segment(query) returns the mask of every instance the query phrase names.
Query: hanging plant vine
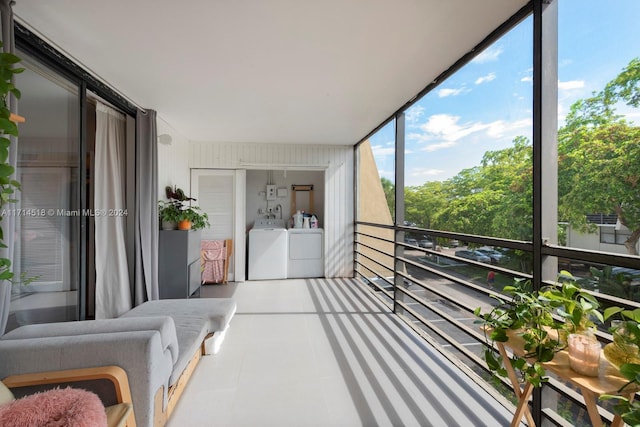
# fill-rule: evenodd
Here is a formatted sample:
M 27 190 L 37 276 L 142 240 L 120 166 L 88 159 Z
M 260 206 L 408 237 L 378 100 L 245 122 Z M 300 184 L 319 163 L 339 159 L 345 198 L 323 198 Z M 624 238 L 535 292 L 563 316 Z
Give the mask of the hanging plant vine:
M 8 99 L 12 94 L 18 100 L 21 95 L 20 91 L 16 88 L 13 82 L 14 75 L 23 72 L 25 68 L 15 68 L 16 64 L 20 62 L 20 58 L 14 54 L 2 52 L 0 56 L 0 97 L 2 101 L 0 105 L 0 220 L 7 215 L 6 205 L 16 202 L 15 192 L 20 190 L 20 183 L 13 178 L 16 169 L 9 163 L 9 150 L 11 143 L 11 136 L 18 137 L 18 126 L 13 120 L 17 120 L 8 107 Z M 0 282 L 13 279 L 13 273 L 11 269 L 11 260 L 7 258 L 0 258 Z M 4 231 L 0 225 L 0 247 L 6 248 L 4 241 Z M 3 43 L 0 42 L 0 49 Z

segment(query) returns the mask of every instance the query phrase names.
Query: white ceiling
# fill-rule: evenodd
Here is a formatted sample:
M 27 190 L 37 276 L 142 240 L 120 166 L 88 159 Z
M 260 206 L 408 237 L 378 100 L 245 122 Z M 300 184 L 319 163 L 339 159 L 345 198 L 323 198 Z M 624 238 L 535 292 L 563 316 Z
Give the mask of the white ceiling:
M 58 0 L 54 1 L 18 0 L 14 8 L 18 20 L 50 40 L 140 106 L 155 109 L 162 118 L 189 140 L 199 141 L 353 145 L 362 138 L 524 5 L 526 0 L 286 0 L 171 0 Z

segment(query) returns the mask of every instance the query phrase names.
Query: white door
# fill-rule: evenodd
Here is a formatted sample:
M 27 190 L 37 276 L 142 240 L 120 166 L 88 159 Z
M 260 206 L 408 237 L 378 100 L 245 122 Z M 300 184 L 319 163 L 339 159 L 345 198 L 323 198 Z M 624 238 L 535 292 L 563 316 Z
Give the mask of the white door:
M 245 193 L 246 172 L 241 170 L 191 169 L 191 196 L 197 199 L 195 204 L 207 213 L 211 227 L 202 231 L 202 240 L 220 240 L 233 239 L 233 255 L 230 263 L 229 274 L 229 281 L 244 281 L 245 251 L 245 238 L 244 234 L 245 214 Z

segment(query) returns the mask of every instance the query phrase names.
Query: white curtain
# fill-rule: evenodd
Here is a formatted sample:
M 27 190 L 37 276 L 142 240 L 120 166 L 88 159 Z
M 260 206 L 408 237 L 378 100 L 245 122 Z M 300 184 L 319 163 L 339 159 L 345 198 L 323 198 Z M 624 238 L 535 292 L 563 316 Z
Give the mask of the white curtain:
M 96 109 L 95 187 L 94 211 L 95 219 L 95 249 L 96 295 L 95 318 L 112 318 L 117 317 L 130 309 L 132 305 L 125 242 L 126 217 L 125 212 L 125 119 L 124 115 L 98 102 Z

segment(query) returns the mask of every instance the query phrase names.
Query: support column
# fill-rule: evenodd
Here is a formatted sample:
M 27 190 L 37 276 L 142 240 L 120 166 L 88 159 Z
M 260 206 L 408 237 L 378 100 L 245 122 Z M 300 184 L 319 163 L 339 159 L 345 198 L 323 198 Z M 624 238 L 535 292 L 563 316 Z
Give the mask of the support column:
M 404 188 L 404 180 L 405 166 L 404 162 L 405 142 L 404 138 L 405 130 L 405 117 L 404 113 L 397 113 L 395 120 L 395 215 L 394 225 L 404 226 L 405 211 Z M 394 280 L 395 284 L 394 291 L 394 313 L 398 311 L 396 302 L 399 297 L 401 298 L 403 294 L 396 291 L 397 287 L 403 285 L 403 278 L 396 274 L 400 271 L 406 274 L 406 268 L 404 262 L 398 260 L 398 257 L 404 256 L 404 247 L 400 245 L 394 244 Z M 395 231 L 395 242 L 404 242 L 404 231 Z
M 534 0 L 533 39 L 534 52 L 533 63 L 533 199 L 533 289 L 539 290 L 544 280 L 554 280 L 557 275 L 557 258 L 543 256 L 542 247 L 547 243 L 557 243 L 558 209 L 557 198 L 558 194 L 557 153 L 557 83 L 558 79 L 557 66 L 558 5 L 556 0 Z M 532 404 L 532 415 L 537 426 L 542 424 L 542 388 L 536 388 L 533 393 Z

